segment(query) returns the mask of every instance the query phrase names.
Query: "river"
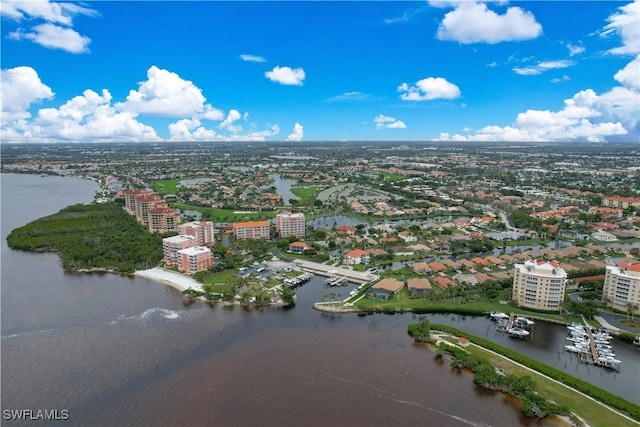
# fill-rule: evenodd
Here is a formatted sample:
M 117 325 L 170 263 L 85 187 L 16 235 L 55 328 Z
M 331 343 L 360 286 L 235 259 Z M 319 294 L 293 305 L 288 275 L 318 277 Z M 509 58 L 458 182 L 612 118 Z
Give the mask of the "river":
M 291 309 L 267 308 L 256 310 L 186 303 L 178 293 L 150 280 L 105 274 L 65 274 L 61 269 L 57 255 L 27 253 L 8 249 L 5 239 L 11 229 L 73 203 L 91 200 L 98 187 L 95 183 L 71 178 L 2 174 L 2 298 L 1 351 L 2 409 L 69 410 L 69 425 L 223 425 L 227 426 L 348 425 L 478 425 L 554 425 L 550 419 L 539 423 L 525 419 L 510 400 L 475 386 L 468 374 L 454 372 L 437 361 L 430 350 L 415 345 L 406 333 L 406 325 L 419 319 L 413 315 L 339 316 L 322 314 L 311 309 L 311 304 L 333 290 L 325 288 L 319 277 L 298 290 L 297 305 Z M 490 332 L 488 320 L 457 316 L 435 316 L 463 328 Z M 633 373 L 624 366 L 616 381 L 626 382 L 624 377 Z M 611 375 L 592 369 L 594 377 Z M 549 348 L 550 358 L 556 357 L 555 349 Z M 2 425 L 26 425 L 4 421 Z

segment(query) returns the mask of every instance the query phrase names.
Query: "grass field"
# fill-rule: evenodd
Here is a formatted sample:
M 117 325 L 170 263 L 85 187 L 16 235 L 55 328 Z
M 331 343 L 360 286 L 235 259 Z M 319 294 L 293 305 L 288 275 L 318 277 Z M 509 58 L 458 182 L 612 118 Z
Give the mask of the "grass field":
M 606 406 L 594 402 L 594 400 L 572 389 L 559 384 L 551 379 L 527 368 L 519 365 L 504 357 L 482 348 L 475 345 L 469 345 L 466 350 L 487 360 L 496 367 L 506 372 L 521 376 L 529 375 L 533 378 L 537 386 L 537 390 L 545 395 L 560 405 L 566 405 L 570 410 L 588 423 L 591 427 L 627 426 L 632 425 L 632 422 L 614 412 Z M 450 341 L 454 343 L 457 342 L 452 339 Z
M 172 194 L 176 194 L 179 181 L 181 181 L 177 179 L 172 179 L 168 180 L 161 180 L 153 182 L 152 185 L 153 190 L 161 195 Z
M 485 313 L 496 311 L 542 317 L 553 320 L 571 323 L 572 322 L 581 322 L 580 318 L 571 318 L 563 317 L 559 314 L 539 313 L 533 313 L 529 311 L 509 305 L 487 300 L 479 293 L 480 300 L 476 301 L 472 301 L 468 297 L 462 304 L 459 296 L 445 298 L 441 300 L 435 301 L 428 297 L 424 298 L 411 298 L 408 289 L 404 288 L 399 294 L 387 301 L 373 300 L 372 298 L 364 297 L 360 299 L 355 303 L 355 307 L 365 310 L 409 310 L 441 312 L 447 311 L 454 312 Z M 445 290 L 438 290 L 441 294 L 446 294 Z M 356 296 L 350 300 L 358 299 Z
M 320 189 L 319 187 L 299 187 L 291 188 L 291 192 L 295 195 L 301 199 L 301 203 L 306 205 L 311 203 L 314 198 L 316 194 Z
M 247 212 L 237 213 L 233 210 L 215 208 L 211 208 L 189 205 L 185 203 L 177 202 L 175 203 L 171 203 L 169 206 L 183 210 L 191 210 L 199 212 L 209 219 L 219 222 L 236 222 L 252 220 L 264 220 L 274 218 L 277 212 L 275 211 Z
M 386 182 L 393 182 L 400 181 L 408 178 L 406 176 L 398 174 L 384 173 L 385 172 L 381 173 L 381 174 Z

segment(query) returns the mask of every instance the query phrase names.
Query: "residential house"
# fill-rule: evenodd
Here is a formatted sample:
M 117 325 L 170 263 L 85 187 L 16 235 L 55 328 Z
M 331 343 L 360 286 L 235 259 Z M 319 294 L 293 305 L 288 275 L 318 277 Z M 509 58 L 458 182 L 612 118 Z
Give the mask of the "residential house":
M 422 275 L 430 273 L 432 270 L 427 262 L 417 262 L 413 264 L 413 269 L 416 274 L 420 274 Z
M 384 300 L 388 300 L 401 291 L 404 286 L 404 282 L 396 279 L 390 278 L 385 278 L 380 281 L 374 285 L 367 289 L 367 295 L 376 299 Z
M 399 233 L 398 232 L 398 237 L 404 241 L 406 243 L 412 243 L 418 241 L 417 237 L 408 231 L 403 231 Z
M 292 253 L 302 254 L 306 249 L 307 251 L 308 247 L 306 243 L 301 241 L 297 241 L 289 244 L 289 246 L 288 251 Z
M 422 297 L 432 292 L 432 287 L 430 281 L 425 278 L 411 278 L 407 280 L 407 285 L 410 295 L 413 297 Z
M 343 263 L 349 265 L 368 264 L 370 260 L 369 252 L 360 249 L 356 249 L 347 253 L 343 257 Z

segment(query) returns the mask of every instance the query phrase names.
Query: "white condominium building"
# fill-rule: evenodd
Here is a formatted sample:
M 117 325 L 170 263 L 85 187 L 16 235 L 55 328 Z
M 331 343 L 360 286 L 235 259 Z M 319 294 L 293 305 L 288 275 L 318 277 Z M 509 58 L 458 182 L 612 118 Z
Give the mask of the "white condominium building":
M 303 213 L 292 213 L 289 211 L 284 211 L 276 216 L 275 221 L 276 231 L 279 235 L 279 237 L 284 237 L 295 236 L 301 238 L 305 236 L 306 232 L 305 217 Z
M 560 268 L 556 262 L 536 261 L 527 261 L 523 264 L 515 264 L 514 269 L 514 277 L 512 299 L 516 301 L 518 305 L 529 308 L 551 311 L 560 311 L 560 305 L 564 299 L 567 275 L 564 269 Z
M 215 244 L 214 227 L 214 222 L 210 221 L 194 221 L 183 224 L 179 226 L 179 233 L 182 235 L 190 235 L 195 237 L 198 246 L 212 246 Z
M 640 312 L 640 263 L 634 264 L 624 262 L 614 266 L 607 266 L 603 291 L 603 300 L 607 302 L 607 307 L 626 312 L 629 310 L 629 304 L 634 313 Z

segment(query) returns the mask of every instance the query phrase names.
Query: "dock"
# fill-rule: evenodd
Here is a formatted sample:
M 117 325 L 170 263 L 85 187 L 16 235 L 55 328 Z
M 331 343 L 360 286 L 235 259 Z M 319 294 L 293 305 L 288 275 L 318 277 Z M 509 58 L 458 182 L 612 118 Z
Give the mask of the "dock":
M 310 272 L 322 276 L 329 277 L 334 276 L 339 277 L 348 281 L 360 284 L 367 283 L 378 280 L 380 276 L 371 273 L 352 270 L 343 267 L 339 267 L 303 260 L 295 260 L 294 262 L 295 268 L 303 272 Z

